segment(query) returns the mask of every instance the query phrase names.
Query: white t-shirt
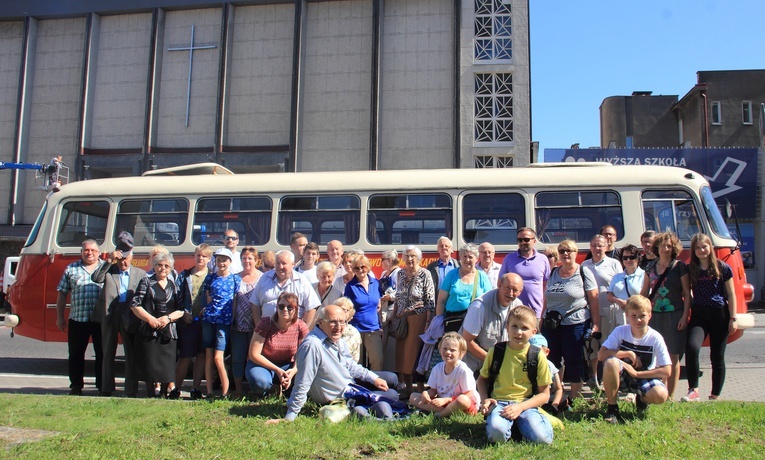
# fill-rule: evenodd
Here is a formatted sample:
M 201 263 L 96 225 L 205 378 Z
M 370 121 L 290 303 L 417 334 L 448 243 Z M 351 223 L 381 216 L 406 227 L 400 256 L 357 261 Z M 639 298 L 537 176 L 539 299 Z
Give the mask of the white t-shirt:
M 624 272 L 620 262 L 607 256 L 597 264 L 590 259 L 583 262 L 582 265 L 587 269 L 591 270 L 595 277 L 597 285 L 598 295 L 598 300 L 601 313 L 612 304 L 608 301 L 607 295 L 608 289 L 613 278 L 616 274 Z
M 450 374 L 446 375 L 444 371 L 445 363 L 443 362 L 438 363 L 432 370 L 428 380 L 428 386 L 437 390 L 437 397 L 445 397 L 452 398 L 469 392 L 468 396 L 472 398 L 476 405 L 480 404 L 479 397 L 476 388 L 476 382 L 472 371 L 463 361 L 459 361 L 455 368 Z
M 633 351 L 641 361 L 641 370 L 648 370 L 672 364 L 670 358 L 663 336 L 652 328 L 648 327 L 645 335 L 641 338 L 635 338 L 632 334 L 630 325 L 617 326 L 601 346 L 611 350 L 618 350 Z
M 317 273 L 317 266 L 313 265 L 315 266 L 305 271 L 301 266 L 296 266 L 294 270 L 300 273 L 309 280 L 311 284 L 318 282 Z

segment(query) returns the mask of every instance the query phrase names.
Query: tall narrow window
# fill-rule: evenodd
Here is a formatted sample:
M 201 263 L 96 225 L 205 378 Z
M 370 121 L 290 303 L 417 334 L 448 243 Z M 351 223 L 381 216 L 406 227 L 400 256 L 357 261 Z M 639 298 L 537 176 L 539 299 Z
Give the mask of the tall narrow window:
M 748 125 L 753 124 L 752 105 L 752 101 L 742 101 L 742 118 L 743 124 Z
M 502 0 L 474 0 L 475 11 L 474 26 L 474 60 L 479 63 L 509 62 L 512 57 L 511 9 L 510 3 Z
M 720 101 L 711 101 L 711 121 L 713 125 L 722 125 L 721 110 L 721 105 Z
M 512 73 L 482 73 L 475 75 L 474 122 L 474 129 L 475 143 L 479 145 L 507 145 L 513 141 L 513 100 Z

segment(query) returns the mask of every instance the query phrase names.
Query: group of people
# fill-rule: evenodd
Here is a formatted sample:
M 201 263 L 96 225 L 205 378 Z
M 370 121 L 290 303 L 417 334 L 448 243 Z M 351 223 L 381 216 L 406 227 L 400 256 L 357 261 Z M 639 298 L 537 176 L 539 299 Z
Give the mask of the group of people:
M 359 250 L 344 250 L 339 240 L 327 244 L 327 261 L 319 262 L 319 247 L 297 232 L 292 237 L 290 247 L 260 261 L 256 248 L 237 250 L 238 234 L 229 228 L 224 235 L 224 247 L 214 252 L 204 243 L 196 249 L 194 266 L 177 274 L 171 253 L 161 248 L 150 257 L 151 274 L 132 266 L 132 237 L 124 231 L 117 239 L 117 250 L 102 261 L 95 240 L 82 242 L 82 259 L 68 266 L 59 286 L 58 327 L 69 332 L 71 394 L 82 394 L 84 348 L 92 336 L 96 354 L 96 385 L 102 395 L 114 392 L 114 357 L 119 333 L 125 345 L 126 371 L 125 394 L 135 396 L 140 379 L 147 383 L 147 391 L 159 384 L 159 394 L 178 399 L 191 359 L 197 358 L 190 397 L 198 400 L 203 373 L 211 397 L 216 370 L 224 397 L 231 392 L 222 354 L 230 346 L 236 397 L 242 395 L 244 377 L 255 395 L 289 392 L 286 417 L 272 421 L 293 420 L 308 398 L 325 405 L 359 385 L 379 398 L 404 401 L 442 417 L 459 410 L 487 415 L 487 437 L 496 442 L 511 439 L 514 421 L 522 437 L 535 442 L 552 443 L 551 421 L 535 408 L 544 406 L 554 414 L 581 394 L 583 383 L 605 391 L 609 404 L 607 420 L 620 420 L 615 398 L 620 385 L 636 392 L 639 408 L 671 398 L 677 384 L 680 356 L 685 352 L 690 389 L 682 401 L 698 401 L 698 351 L 706 335 L 710 337 L 713 367 L 712 400 L 720 395 L 725 374 L 724 351 L 728 334 L 735 332 L 735 295 L 730 267 L 715 258 L 710 239 L 701 233 L 692 237 L 690 266 L 676 259 L 682 248 L 675 234 L 646 232 L 641 239 L 643 251 L 632 245 L 615 249 L 616 230 L 608 225 L 592 238 L 586 261 L 577 264 L 578 247 L 573 240 L 562 240 L 556 247 L 537 252 L 535 230 L 525 227 L 517 230 L 518 249 L 497 263 L 491 243 L 463 245 L 455 261 L 449 237 L 438 239 L 438 259 L 423 269 L 421 249 L 407 245 L 400 261 L 396 250 L 384 252 L 380 279 L 373 274 L 370 260 Z M 395 343 L 394 373 L 383 370 L 392 339 Z M 72 306 L 67 325 L 62 314 L 69 292 Z M 570 386 L 570 396 L 564 399 L 562 381 Z

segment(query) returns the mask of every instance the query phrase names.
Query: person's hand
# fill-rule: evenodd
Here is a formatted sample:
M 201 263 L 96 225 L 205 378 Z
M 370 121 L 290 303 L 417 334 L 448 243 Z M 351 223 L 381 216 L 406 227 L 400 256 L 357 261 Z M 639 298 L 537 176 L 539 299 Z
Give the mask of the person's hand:
M 684 315 L 679 321 L 677 326 L 677 330 L 680 331 L 684 330 L 686 329 L 688 324 L 688 320 L 687 316 Z
M 162 323 L 159 319 L 152 317 L 148 322 L 149 326 L 153 329 L 159 329 L 162 327 Z
M 599 325 L 597 324 L 593 324 L 592 326 L 592 330 L 593 334 L 594 332 L 598 332 L 599 330 Z
M 451 404 L 451 398 L 435 398 L 430 401 L 430 404 L 437 408 L 446 407 L 450 402 Z
M 288 421 L 285 419 L 270 419 L 265 422 L 265 425 L 276 425 L 280 423 Z
M 642 364 L 641 360 L 638 358 L 635 352 L 630 350 L 631 351 L 627 351 L 628 356 L 625 358 L 630 362 L 632 367 L 635 369 L 640 369 Z
M 631 365 L 628 363 L 623 362 L 622 364 L 622 368 L 629 376 L 633 378 L 637 378 L 637 372 L 635 368 Z
M 66 330 L 66 322 L 63 316 L 59 316 L 57 319 L 56 324 L 57 327 L 60 331 L 65 332 Z
M 481 414 L 485 416 L 489 414 L 495 405 L 496 406 L 497 402 L 495 399 L 491 398 L 487 398 L 482 402 L 480 410 Z
M 384 379 L 378 377 L 373 383 L 374 386 L 379 389 L 383 391 L 387 391 L 389 389 L 387 383 Z
M 185 324 L 190 324 L 193 322 L 193 318 L 190 313 L 186 312 L 184 312 L 183 318 L 182 318 Z
M 523 411 L 520 407 L 520 404 L 516 403 L 517 404 L 510 404 L 505 407 L 500 414 L 504 418 L 508 420 L 515 420 L 520 416 Z
M 738 330 L 738 326 L 736 321 L 729 321 L 729 334 L 733 334 Z
M 110 264 L 117 264 L 118 261 L 123 258 L 123 255 L 121 250 L 115 250 L 111 255 L 111 257 L 109 261 Z

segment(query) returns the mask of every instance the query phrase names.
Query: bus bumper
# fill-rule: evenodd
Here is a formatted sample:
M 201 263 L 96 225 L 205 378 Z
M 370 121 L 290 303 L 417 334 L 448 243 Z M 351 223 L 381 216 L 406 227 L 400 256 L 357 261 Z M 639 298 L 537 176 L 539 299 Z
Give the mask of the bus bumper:
M 6 327 L 13 328 L 19 325 L 19 319 L 18 315 L 10 314 L 4 316 L 4 324 Z

